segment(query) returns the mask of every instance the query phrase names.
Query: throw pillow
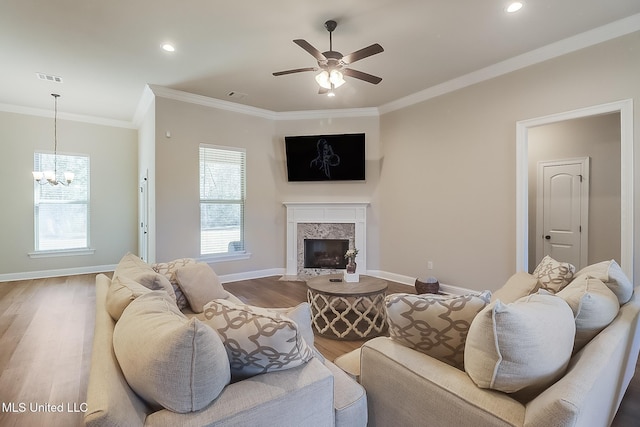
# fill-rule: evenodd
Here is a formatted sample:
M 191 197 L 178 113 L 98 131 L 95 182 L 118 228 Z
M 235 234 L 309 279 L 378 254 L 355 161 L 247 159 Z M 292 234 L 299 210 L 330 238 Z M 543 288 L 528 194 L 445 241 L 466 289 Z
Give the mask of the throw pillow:
M 176 302 L 181 311 L 189 306 L 187 299 L 180 288 L 177 281 L 176 274 L 177 269 L 190 264 L 195 264 L 196 260 L 192 258 L 181 258 L 165 263 L 158 263 L 152 264 L 152 268 L 157 272 L 165 276 L 171 284 L 176 296 Z
M 313 356 L 312 350 L 305 341 L 296 323 L 281 312 L 252 306 L 235 304 L 225 300 L 220 299 L 209 302 L 204 309 L 205 322 L 218 332 L 225 346 L 230 363 L 232 377 L 237 380 L 268 372 L 284 370 L 299 366 L 310 360 Z
M 122 276 L 133 280 L 152 290 L 163 290 L 167 292 L 175 302 L 175 294 L 171 285 L 168 279 L 162 275 L 154 271 L 152 267 L 137 256 L 129 252 L 125 254 L 118 264 L 113 275 L 113 279 Z
M 294 307 L 284 308 L 271 308 L 270 310 L 284 314 L 288 318 L 295 322 L 301 335 L 308 346 L 313 349 L 314 356 L 324 362 L 324 356 L 315 348 L 314 343 L 315 340 L 311 321 L 312 317 L 309 303 L 303 302 Z
M 389 329 L 389 334 L 392 339 L 408 347 L 429 355 L 446 363 L 462 370 L 464 366 L 464 350 L 467 334 L 473 318 L 488 304 L 491 295 L 488 290 L 478 295 L 453 295 L 423 294 L 419 295 L 403 293 L 388 295 L 385 300 Z
M 576 277 L 586 275 L 600 280 L 608 287 L 612 290 L 617 297 L 620 305 L 624 304 L 630 300 L 633 293 L 633 285 L 614 259 L 609 261 L 605 261 L 585 267 L 576 274 Z
M 118 321 L 124 310 L 131 302 L 140 296 L 153 291 L 129 278 L 120 276 L 112 280 L 107 292 L 106 299 L 106 307 L 113 320 Z
M 515 301 L 520 298 L 536 292 L 540 285 L 537 277 L 526 272 L 518 272 L 511 276 L 504 286 L 496 291 L 492 294 L 491 301 L 493 302 L 499 299 L 504 305 Z
M 540 281 L 540 288 L 544 289 L 552 293 L 556 293 L 568 284 L 574 276 L 575 268 L 572 264 L 564 262 L 559 262 L 547 255 L 542 260 L 532 274 Z
M 497 390 L 508 393 L 520 392 L 519 398 L 531 397 L 557 380 L 565 371 L 571 357 L 575 332 L 575 323 L 572 310 L 564 300 L 553 295 L 534 294 L 522 298 L 510 304 L 504 304 L 498 300 L 488 306 L 474 318 L 468 333 L 464 356 L 465 370 L 478 387 Z
M 205 304 L 214 299 L 223 298 L 227 298 L 229 294 L 224 289 L 218 277 L 210 266 L 205 263 L 196 263 L 187 265 L 176 270 L 176 278 L 180 287 L 187 299 L 191 308 L 194 313 L 202 313 Z
M 218 335 L 196 318 L 188 319 L 180 312 L 175 304 L 166 293 L 155 291 L 141 296 L 134 300 L 124 312 L 115 327 L 113 337 L 113 348 L 121 369 L 130 387 L 153 407 L 162 407 L 178 413 L 185 413 L 199 410 L 210 404 L 230 381 L 230 370 L 224 347 Z
M 570 284 L 558 293 L 557 296 L 565 300 L 571 308 L 574 314 L 576 325 L 576 333 L 573 353 L 577 352 L 603 329 L 610 324 L 617 315 L 619 310 L 619 301 L 615 294 L 599 279 L 590 278 L 586 275 L 582 275 L 573 280 Z

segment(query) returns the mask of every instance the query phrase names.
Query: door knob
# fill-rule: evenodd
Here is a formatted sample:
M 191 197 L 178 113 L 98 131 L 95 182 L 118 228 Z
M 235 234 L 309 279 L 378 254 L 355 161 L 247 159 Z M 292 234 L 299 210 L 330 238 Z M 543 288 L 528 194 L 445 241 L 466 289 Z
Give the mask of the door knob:
M 552 239 L 551 238 L 551 236 L 549 235 L 545 235 L 544 238 L 548 240 Z

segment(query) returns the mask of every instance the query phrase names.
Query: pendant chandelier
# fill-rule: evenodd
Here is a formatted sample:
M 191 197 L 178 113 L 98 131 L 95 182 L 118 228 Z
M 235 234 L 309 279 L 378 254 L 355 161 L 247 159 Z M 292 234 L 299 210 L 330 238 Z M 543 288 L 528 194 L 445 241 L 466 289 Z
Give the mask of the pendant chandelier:
M 59 181 L 57 177 L 57 101 L 60 96 L 59 94 L 51 94 L 54 98 L 54 167 L 53 171 L 49 170 L 45 171 L 33 171 L 32 174 L 35 181 L 42 185 L 47 184 L 54 186 L 61 184 L 66 186 L 70 185 L 74 178 L 74 172 L 64 172 L 64 180 Z

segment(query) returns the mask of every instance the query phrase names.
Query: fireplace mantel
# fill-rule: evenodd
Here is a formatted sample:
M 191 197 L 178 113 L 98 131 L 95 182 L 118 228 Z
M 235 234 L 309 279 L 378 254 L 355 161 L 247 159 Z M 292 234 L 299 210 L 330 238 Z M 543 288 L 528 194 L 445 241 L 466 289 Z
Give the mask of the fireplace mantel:
M 366 255 L 366 212 L 370 202 L 283 202 L 287 210 L 286 243 L 286 261 L 285 276 L 298 276 L 298 223 L 351 223 L 355 225 L 354 245 L 359 251 L 356 260 L 358 266 L 357 272 L 365 275 L 367 270 Z

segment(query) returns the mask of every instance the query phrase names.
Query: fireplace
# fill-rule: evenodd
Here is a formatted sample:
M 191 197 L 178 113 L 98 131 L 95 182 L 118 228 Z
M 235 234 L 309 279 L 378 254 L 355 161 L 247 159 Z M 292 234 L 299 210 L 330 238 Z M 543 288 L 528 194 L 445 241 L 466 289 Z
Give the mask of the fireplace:
M 349 249 L 349 239 L 304 239 L 304 268 L 335 269 L 346 269 L 346 260 L 344 256 L 345 252 Z
M 346 260 L 344 260 L 344 252 L 351 247 L 357 248 L 359 252 L 356 260 L 358 267 L 357 273 L 366 274 L 367 269 L 366 238 L 366 213 L 369 202 L 283 202 L 287 210 L 286 241 L 286 263 L 285 276 L 295 278 L 314 276 L 323 274 L 340 273 L 346 266 Z M 334 267 L 309 268 L 305 266 L 305 241 L 310 239 L 339 240 L 344 240 L 348 242 L 348 246 L 326 252 L 335 252 L 340 254 L 340 261 L 345 262 L 344 266 Z

